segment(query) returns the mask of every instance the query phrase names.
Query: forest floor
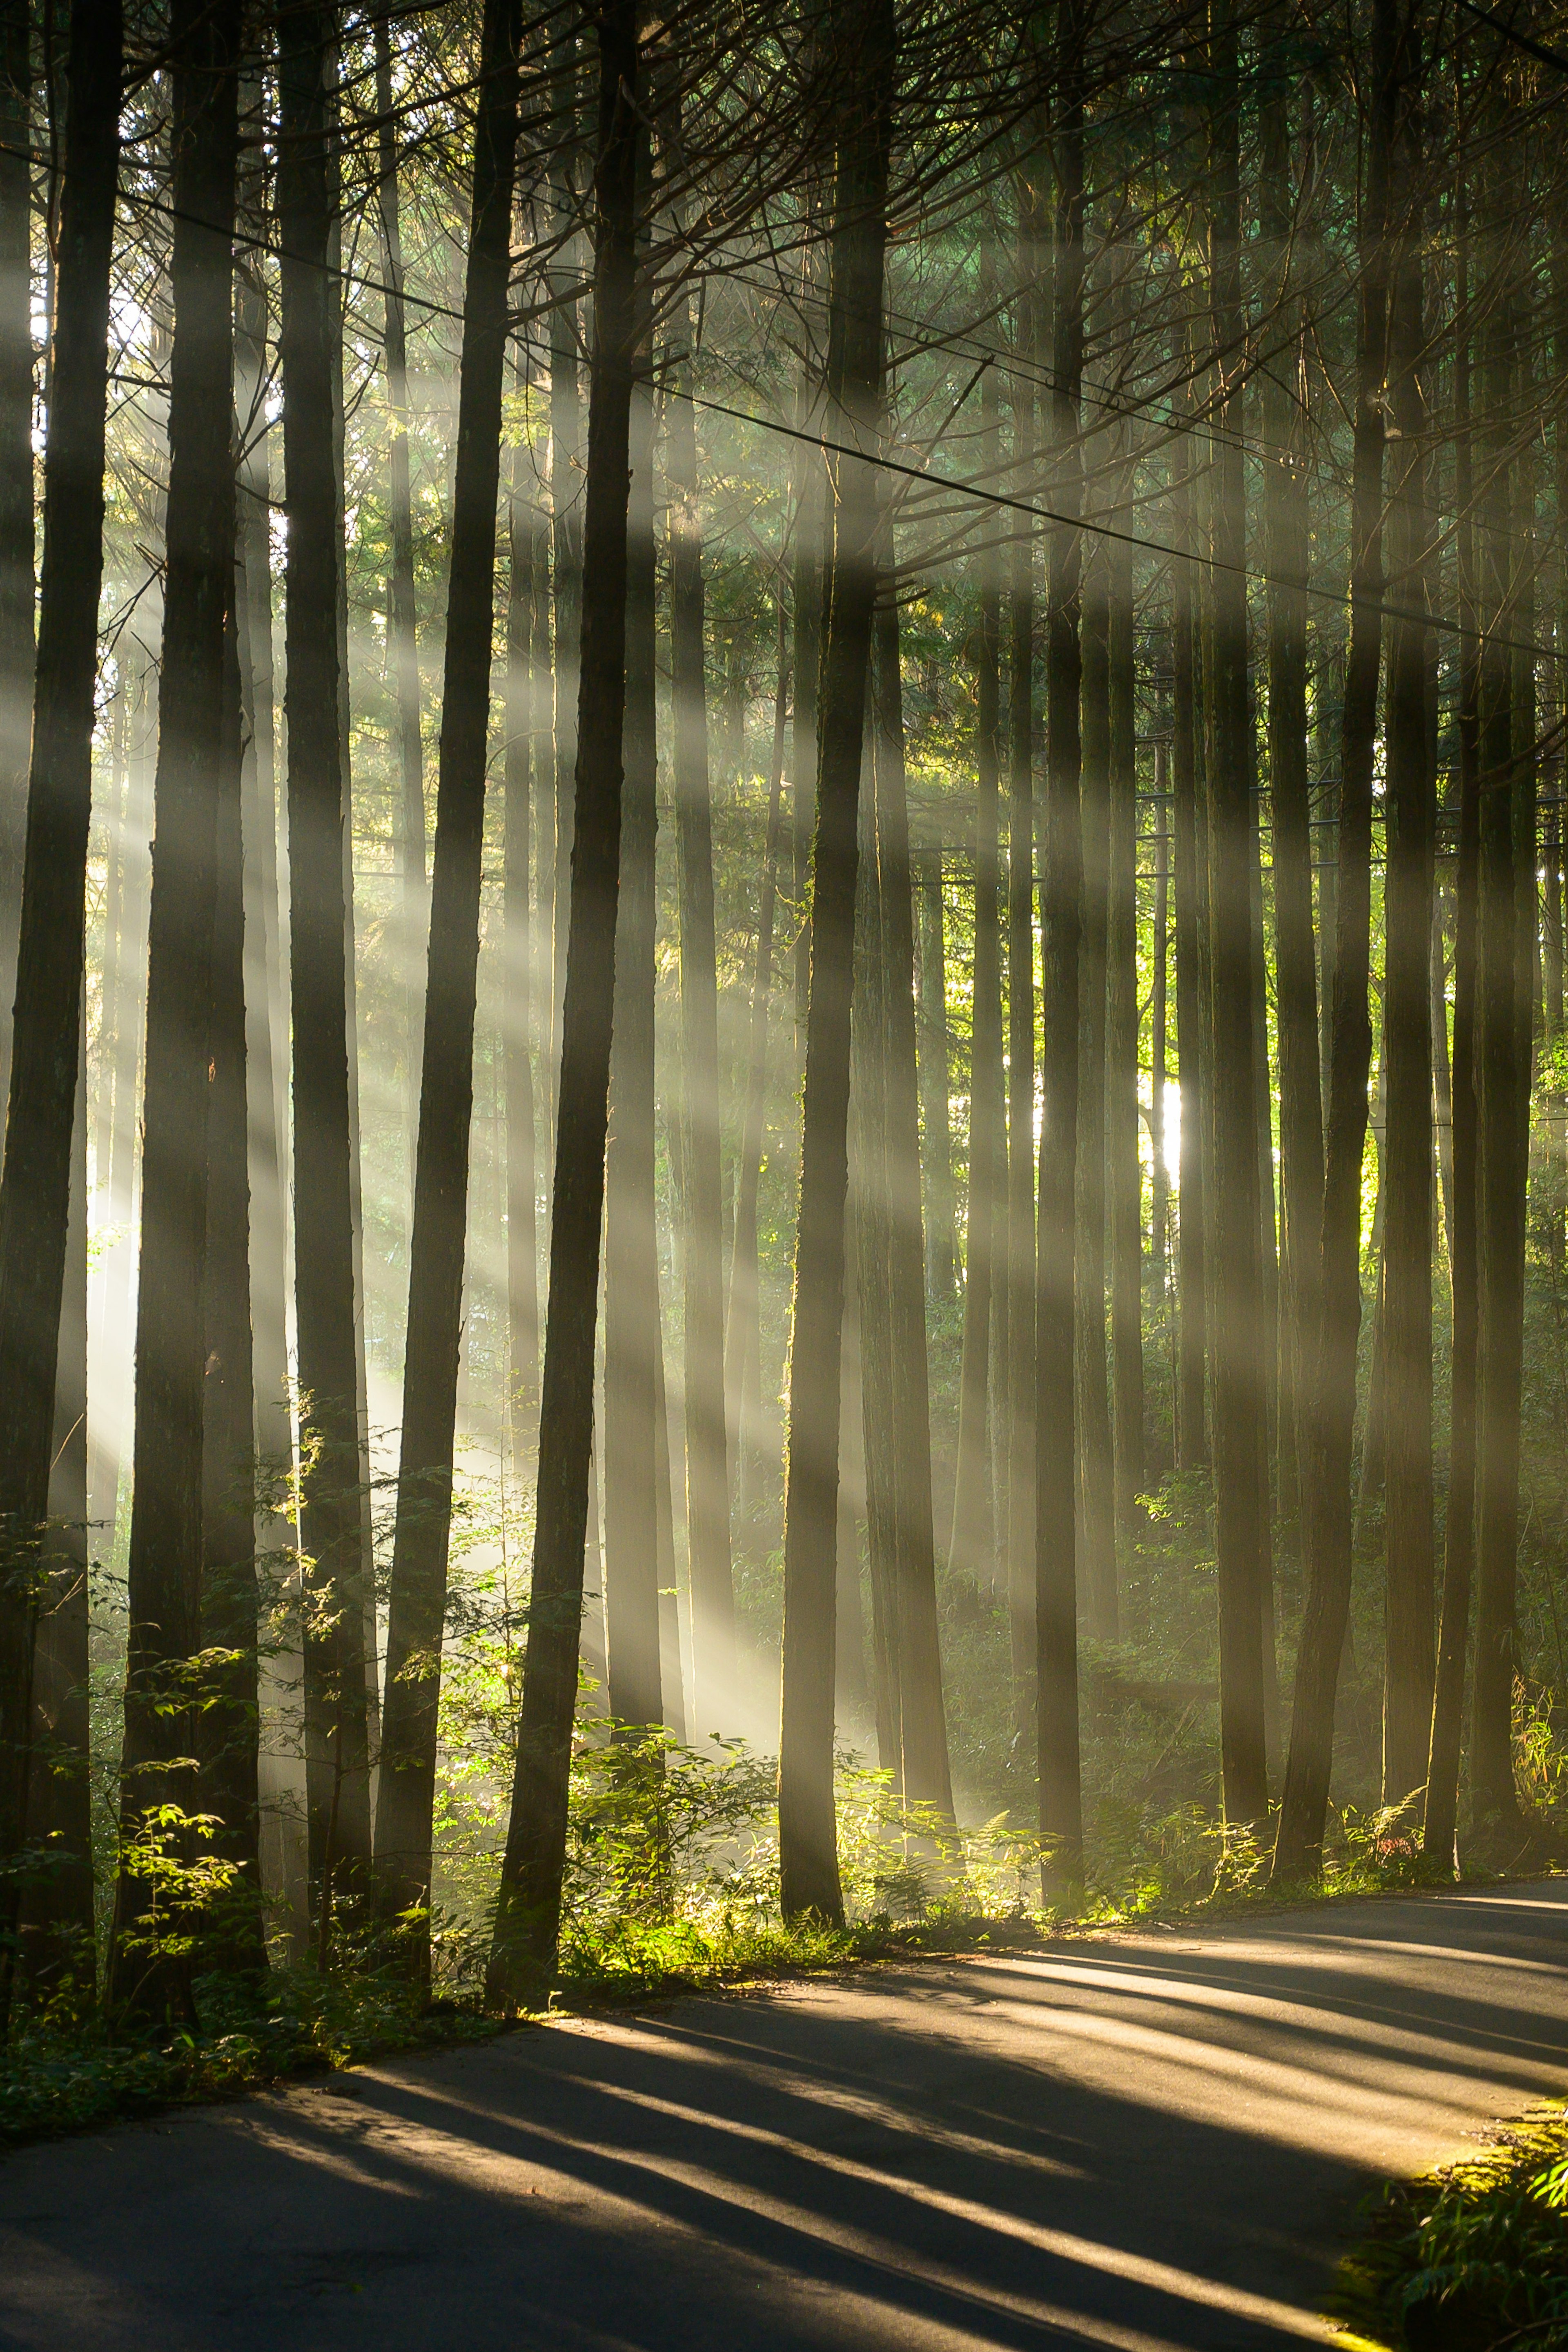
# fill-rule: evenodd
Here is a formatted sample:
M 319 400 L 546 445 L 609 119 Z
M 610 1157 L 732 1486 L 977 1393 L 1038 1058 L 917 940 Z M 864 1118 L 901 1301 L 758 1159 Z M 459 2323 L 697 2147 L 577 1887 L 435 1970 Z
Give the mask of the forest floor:
M 481 2045 L 377 2063 L 321 2082 L 19 2150 L 0 2165 L 0 2345 L 59 2352 L 762 2352 L 1104 2345 L 1126 2352 L 1324 2342 L 1335 2273 L 1368 2189 L 1463 2152 L 1467 2133 L 1568 2087 L 1568 1880 L 1375 1898 L 1239 1921 L 871 1967 L 739 1997 L 688 1997 L 523 2029 Z

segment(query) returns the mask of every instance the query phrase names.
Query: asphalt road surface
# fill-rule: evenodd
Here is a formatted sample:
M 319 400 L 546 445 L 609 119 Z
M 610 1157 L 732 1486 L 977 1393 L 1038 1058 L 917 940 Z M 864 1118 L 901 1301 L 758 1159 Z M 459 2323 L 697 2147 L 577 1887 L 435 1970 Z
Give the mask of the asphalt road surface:
M 20 2151 L 0 2165 L 0 2345 L 65 2352 L 882 2352 L 882 2347 L 1272 2347 L 1326 2340 L 1322 2304 L 1369 2185 L 1462 2151 L 1468 2131 L 1568 2086 L 1568 1883 L 1323 1906 L 1200 1934 L 1166 1932 L 856 1973 L 764 1996 L 695 2000 L 514 2033 L 488 2046 L 377 2065 L 320 2084 Z

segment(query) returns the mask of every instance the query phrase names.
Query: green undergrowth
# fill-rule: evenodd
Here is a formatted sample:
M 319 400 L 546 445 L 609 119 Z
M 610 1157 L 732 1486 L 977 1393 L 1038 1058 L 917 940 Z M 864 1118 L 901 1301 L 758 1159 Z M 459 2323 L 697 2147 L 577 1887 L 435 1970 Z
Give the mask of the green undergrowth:
M 0 2057 L 0 2145 L 73 2131 L 177 2106 L 234 2096 L 297 2075 L 347 2067 L 380 2055 L 488 2038 L 497 2023 L 445 2000 L 429 2004 L 390 1968 L 329 1974 L 302 1967 L 271 1970 L 265 1991 L 241 1979 L 208 1977 L 195 1981 L 197 2023 L 131 2033 L 74 2012 L 66 2002 L 22 2019 Z
M 1568 2109 L 1555 2103 L 1491 2133 L 1478 2155 L 1385 2192 L 1371 2214 L 1367 2237 L 1343 2269 L 1342 2302 L 1346 2336 L 1353 2344 L 1396 2352 L 1557 2352 L 1568 2346 Z
M 1254 1916 L 1315 1901 L 1454 1883 L 1425 1870 L 1411 1827 L 1411 1806 L 1333 1811 L 1319 1882 L 1278 1893 L 1267 1885 L 1271 1834 L 1239 1832 L 1197 1801 L 1102 1811 L 1087 1881 L 1042 1908 L 1040 1895 L 1061 1857 L 1008 1811 L 956 1829 L 926 1809 L 904 1807 L 887 1774 L 840 1757 L 836 1828 L 846 1923 L 783 1922 L 780 1906 L 775 1761 L 731 1740 L 691 1748 L 596 1722 L 586 1726 L 574 1756 L 558 1968 L 530 1998 L 531 2014 L 756 1986 L 873 1962 L 1039 1946 L 1045 1940 Z M 507 2021 L 486 2014 L 485 1990 L 499 1863 L 494 1819 L 476 1804 L 444 1815 L 430 1990 L 412 1982 L 404 1936 L 340 1898 L 326 1951 L 302 1963 L 277 1942 L 265 1983 L 202 1972 L 199 1955 L 211 1888 L 198 1859 L 166 1905 L 168 1955 L 195 1968 L 193 2021 L 137 2034 L 107 2026 L 94 1984 L 19 2010 L 0 2063 L 0 2142 L 95 2126 L 170 2105 L 236 2095 L 298 2074 L 488 2035 Z

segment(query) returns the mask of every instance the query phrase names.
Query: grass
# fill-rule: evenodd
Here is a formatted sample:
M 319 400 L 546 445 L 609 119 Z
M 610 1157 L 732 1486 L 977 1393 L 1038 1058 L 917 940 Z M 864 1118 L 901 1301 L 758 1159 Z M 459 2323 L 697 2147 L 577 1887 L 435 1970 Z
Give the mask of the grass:
M 1561 2352 L 1568 2344 L 1568 2108 L 1557 2103 L 1492 2132 L 1479 2155 L 1386 2191 L 1372 2212 L 1366 2239 L 1344 2267 L 1342 2305 L 1347 2343 L 1386 2352 Z

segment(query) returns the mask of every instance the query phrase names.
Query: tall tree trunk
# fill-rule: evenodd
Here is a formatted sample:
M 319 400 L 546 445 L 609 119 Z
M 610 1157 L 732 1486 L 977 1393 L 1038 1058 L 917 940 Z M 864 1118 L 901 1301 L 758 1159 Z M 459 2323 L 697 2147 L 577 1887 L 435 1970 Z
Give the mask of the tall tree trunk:
M 662 1721 L 658 1616 L 655 1347 L 661 1344 L 654 1215 L 654 1013 L 656 929 L 655 551 L 653 520 L 653 405 L 645 374 L 634 392 L 631 415 L 624 753 L 605 1213 L 605 1598 L 611 1716 L 617 1724 L 647 1727 Z M 651 351 L 644 325 L 640 364 L 646 370 Z
M 851 1116 L 852 1129 L 850 1194 L 855 1247 L 854 1289 L 866 1496 L 868 1567 L 873 1607 L 873 1696 L 880 1769 L 888 1773 L 900 1801 L 904 1798 L 904 1668 L 902 1642 L 900 1441 L 896 1348 L 893 1307 L 891 1212 L 888 1181 L 888 1037 L 884 929 L 877 855 L 874 783 L 868 780 L 860 793 L 853 965 Z
M 1299 1507 L 1298 1466 L 1306 1459 L 1304 1341 L 1318 1299 L 1322 1193 L 1322 1114 L 1312 908 L 1312 858 L 1307 736 L 1307 603 L 1310 533 L 1305 457 L 1305 348 L 1291 268 L 1291 96 L 1283 82 L 1270 90 L 1261 111 L 1260 198 L 1270 268 L 1278 272 L 1281 347 L 1263 381 L 1265 547 L 1269 573 L 1268 740 L 1273 865 L 1282 1219 L 1286 1242 L 1281 1287 L 1281 1456 L 1292 1466 L 1290 1496 L 1281 1492 L 1281 1507 Z
M 1284 1884 L 1319 1867 L 1333 1756 L 1334 1702 L 1349 1612 L 1352 1548 L 1352 1467 L 1357 1343 L 1361 1312 L 1361 1210 L 1371 1045 L 1368 997 L 1372 800 L 1382 616 L 1382 481 L 1385 425 L 1383 408 L 1389 278 L 1387 236 L 1390 156 L 1397 99 L 1397 30 L 1394 0 L 1375 0 L 1372 18 L 1365 184 L 1362 207 L 1356 404 L 1351 522 L 1351 632 L 1344 680 L 1320 1289 L 1313 1330 L 1304 1336 L 1303 1375 L 1311 1400 L 1311 1445 L 1303 1458 L 1307 1592 L 1299 1644 L 1291 1738 L 1272 1874 Z
M 976 639 L 975 824 L 967 1190 L 958 1445 L 948 1564 L 981 1586 L 994 1582 L 997 1561 L 988 1445 L 988 1410 L 992 1312 L 997 1287 L 1000 1171 L 994 1144 L 1001 1109 L 1001 1041 L 998 877 L 999 569 L 996 546 L 987 545 L 977 559 L 978 622 Z M 995 368 L 988 366 L 981 379 L 981 463 L 988 477 L 998 463 L 997 384 Z M 982 250 L 982 273 L 988 294 L 993 272 L 989 246 Z M 1011 1630 L 1015 1651 L 1021 1631 L 1015 1617 Z
M 8 1095 L 11 1050 L 10 1010 L 15 1001 L 29 773 L 29 729 L 34 687 L 34 552 L 33 378 L 31 287 L 32 10 L 27 0 L 7 0 L 0 12 L 0 1100 Z
M 1034 902 L 1034 541 L 1026 529 L 1014 540 L 1009 598 L 1009 635 L 1007 887 L 1008 1027 L 1005 1365 L 1006 1514 L 1002 1532 L 1012 1629 L 1015 1720 L 1026 1736 L 1034 1713 L 1035 1647 L 1033 1625 L 1036 1397 L 1034 1303 L 1036 1283 Z M 1042 155 L 1027 158 L 1017 175 L 1018 226 L 1015 338 L 1018 362 L 1010 384 L 1014 476 L 1027 498 L 1036 458 L 1035 407 L 1042 222 Z
M 674 736 L 673 779 L 680 899 L 680 969 L 686 1125 L 685 1294 L 686 1492 L 697 1710 L 703 1721 L 718 1729 L 734 1702 L 736 1656 L 724 1378 L 724 1261 L 716 930 L 706 715 L 705 593 L 694 412 L 691 403 L 678 397 L 666 407 L 671 494 L 671 653 Z M 690 322 L 677 316 L 671 330 L 679 349 L 691 350 Z
M 1454 1868 L 1464 1693 L 1474 1572 L 1478 1302 L 1478 1177 L 1477 968 L 1481 798 L 1470 390 L 1472 320 L 1470 310 L 1468 171 L 1460 152 L 1454 203 L 1456 253 L 1454 405 L 1456 541 L 1459 625 L 1457 724 L 1459 774 L 1458 833 L 1455 902 L 1455 981 L 1451 1081 L 1452 1130 L 1451 1232 L 1449 1252 L 1451 1312 L 1449 1452 L 1443 1581 L 1427 1777 L 1423 1848 L 1426 1858 L 1444 1870 Z
M 832 1784 L 836 1517 L 852 986 L 859 799 L 871 646 L 878 505 L 872 465 L 879 427 L 883 268 L 895 38 L 888 0 L 842 0 L 833 18 L 838 74 L 829 300 L 828 404 L 834 449 L 829 452 L 818 720 L 817 806 L 811 876 L 811 937 L 801 1159 L 789 1377 L 779 1800 L 781 1890 L 785 1916 L 842 1920 Z
M 488 1978 L 488 1999 L 514 2004 L 533 1975 L 551 1965 L 559 1927 L 592 1449 L 594 1357 L 613 998 L 625 701 L 630 415 L 640 325 L 635 296 L 639 60 L 634 0 L 612 0 L 598 19 L 599 89 L 592 353 L 583 541 L 583 584 L 570 911 L 563 1012 L 532 1585 L 516 1772 Z
M 503 1076 L 506 1135 L 507 1339 L 507 1411 L 515 1483 L 535 1441 L 538 1405 L 538 1350 L 535 1125 L 532 1038 L 532 933 L 530 917 L 530 864 L 533 771 L 541 761 L 542 730 L 537 724 L 541 669 L 536 656 L 548 587 L 545 531 L 526 478 L 528 453 L 514 450 L 508 509 L 508 596 L 503 907 Z
M 239 6 L 206 7 L 183 0 L 172 19 L 173 209 L 166 572 L 150 925 L 132 1509 L 127 1591 L 129 1627 L 120 1816 L 121 1845 L 107 1997 L 114 2011 L 150 2016 L 193 2013 L 188 1958 L 164 1950 L 155 1855 L 187 1852 L 189 1838 L 160 1809 L 198 1810 L 187 1773 L 193 1726 L 187 1662 L 202 1649 L 204 1373 L 209 1343 L 205 1307 L 209 1128 L 218 802 L 238 735 L 228 643 L 235 592 L 232 242 L 236 189 Z
M 580 313 L 575 226 L 578 201 L 573 177 L 577 149 L 570 129 L 577 107 L 578 36 L 574 17 L 554 34 L 551 75 L 555 149 L 550 174 L 550 237 L 557 250 L 548 280 L 551 305 L 549 322 L 553 651 L 554 807 L 549 861 L 551 922 L 550 980 L 546 998 L 543 1059 L 546 1124 L 555 1127 L 570 918 L 570 870 L 580 679 L 580 642 L 582 616 L 584 537 L 580 452 L 581 434 L 579 359 Z
M 1108 1241 L 1110 1256 L 1115 1536 L 1124 1571 L 1133 1561 L 1137 1499 L 1145 1483 L 1145 1385 L 1142 1331 L 1143 1234 L 1138 1096 L 1140 1020 L 1137 956 L 1137 806 L 1134 608 L 1131 548 L 1115 541 L 1107 545 L 1110 668 L 1107 1068 L 1106 1087 Z
M 943 858 L 941 845 L 913 856 L 917 899 L 916 1002 L 923 1155 L 926 1190 L 925 1240 L 927 1286 L 933 1300 L 945 1305 L 954 1297 L 956 1261 L 955 1215 L 949 1105 L 950 1087 Z
M 1075 1170 L 1078 1135 L 1080 949 L 1083 855 L 1081 807 L 1081 541 L 1082 461 L 1079 446 L 1083 343 L 1084 43 L 1087 26 L 1086 0 L 1058 0 L 1055 36 L 1056 98 L 1052 133 L 1057 184 L 1053 245 L 1052 501 L 1058 519 L 1048 538 L 1047 731 L 1048 766 L 1043 847 L 1042 919 L 1045 1042 L 1039 1179 L 1039 1265 L 1036 1297 L 1035 1373 L 1040 1409 L 1036 1433 L 1036 1633 L 1040 1832 L 1051 1843 L 1041 1874 L 1046 1899 L 1070 1889 L 1082 1875 L 1082 1832 L 1077 1646 L 1076 1441 L 1074 1398 Z
M 406 962 L 402 1037 L 411 1197 L 419 1110 L 418 1071 L 421 1002 L 418 971 L 428 924 L 425 819 L 408 425 L 410 412 L 402 257 L 397 170 L 397 128 L 392 89 L 390 19 L 387 5 L 378 5 L 372 18 L 377 119 L 377 193 L 384 312 L 383 353 L 392 429 L 388 458 L 388 503 L 391 547 L 387 583 L 387 656 L 394 688 L 398 766 L 398 799 L 393 831 L 399 885 L 399 943 Z
M 898 615 L 892 593 L 896 575 L 890 563 L 886 592 L 873 622 L 875 844 L 879 888 L 883 1008 L 889 1315 L 893 1345 L 899 1646 L 902 1681 L 901 1780 L 906 1801 L 952 1819 L 953 1801 L 944 1705 L 936 1583 L 914 968 L 913 883 L 909 848 Z
M 1239 92 L 1236 25 L 1228 0 L 1216 0 L 1211 11 L 1208 184 L 1208 255 L 1212 333 L 1222 388 L 1215 416 L 1212 491 L 1213 759 L 1209 775 L 1216 1203 L 1214 1374 L 1215 1528 L 1218 1574 L 1221 1746 L 1225 1812 L 1231 1822 L 1261 1823 L 1267 1818 L 1262 1614 L 1270 1572 L 1264 1427 L 1266 1409 L 1251 905 L 1253 731 L 1249 692 L 1240 355 L 1244 341 L 1240 274 Z
M 1384 1020 L 1387 1081 L 1384 1303 L 1386 1395 L 1385 1511 L 1385 1648 L 1383 1771 L 1383 1802 L 1398 1804 L 1425 1784 L 1435 1684 L 1432 1369 L 1433 1196 L 1431 961 L 1436 809 L 1435 778 L 1429 766 L 1427 703 L 1427 632 L 1417 617 L 1427 610 L 1427 404 L 1424 382 L 1426 325 L 1422 271 L 1419 132 L 1402 124 L 1392 200 L 1399 241 L 1391 282 L 1388 334 L 1391 401 L 1398 438 L 1390 488 L 1391 600 L 1401 616 L 1391 624 L 1385 717 L 1387 832 Z M 1420 105 L 1420 32 L 1413 22 L 1406 43 L 1406 109 Z
M 337 113 L 333 10 L 311 7 L 288 17 L 279 41 L 280 354 L 287 511 L 286 627 L 290 988 L 293 1053 L 294 1198 L 310 1208 L 297 1223 L 295 1253 L 298 1380 L 303 1400 L 301 1548 L 310 1560 L 304 1654 L 309 1872 L 320 1901 L 323 1948 L 339 1865 L 361 1875 L 371 1854 L 369 1752 L 363 1629 L 368 1572 L 361 1513 L 356 1315 L 355 1144 L 350 1057 L 350 984 L 345 880 L 350 806 L 343 735 L 340 607 L 343 564 L 334 360 L 340 338 L 334 200 Z
M 43 537 L 37 665 L 4 1174 L 0 1186 L 0 1866 L 9 1864 L 23 1843 L 28 1769 L 37 1535 L 47 1509 L 80 1037 L 99 597 L 101 578 L 110 268 L 118 166 L 121 26 L 119 7 L 110 0 L 99 10 L 72 12 L 67 65 L 69 96 L 55 289 L 52 388 L 45 447 Z M 17 1882 L 0 1867 L 0 2029 L 8 2011 Z
M 200 1621 L 201 1647 L 225 1655 L 210 1667 L 198 1733 L 203 1809 L 217 1818 L 211 1850 L 235 1872 L 204 1940 L 208 1964 L 234 1972 L 259 1971 L 267 1964 L 260 1881 L 258 1587 L 256 1553 L 254 1365 L 249 1271 L 249 1204 L 241 709 L 237 614 L 232 601 L 225 633 L 222 748 L 215 788 L 212 940 L 206 1047 L 207 1086 L 205 1249 L 203 1281 L 202 1582 Z M 235 588 L 243 593 L 244 574 L 235 565 Z
M 1079 1568 L 1086 1631 L 1094 1641 L 1114 1640 L 1117 1616 L 1113 1447 L 1105 1311 L 1106 1238 L 1106 1043 L 1110 795 L 1109 607 L 1105 554 L 1097 547 L 1085 562 L 1082 603 L 1082 772 L 1081 794 L 1082 852 L 1079 1079 L 1076 1188 L 1076 1360 L 1081 1545 Z
M 1183 555 L 1173 566 L 1171 609 L 1173 692 L 1172 754 L 1176 1019 L 1179 1101 L 1177 1274 L 1178 1347 L 1175 1422 L 1176 1459 L 1183 1471 L 1207 1465 L 1209 1460 L 1206 1387 L 1207 1354 L 1207 1178 L 1202 1037 L 1205 902 L 1197 761 L 1197 681 L 1192 564 Z M 1192 435 L 1181 435 L 1173 459 L 1174 537 L 1184 551 L 1195 544 L 1191 473 Z
M 1517 1669 L 1516 1594 L 1525 1217 L 1536 902 L 1531 709 L 1519 709 L 1511 637 L 1530 635 L 1521 592 L 1528 580 L 1533 499 L 1513 495 L 1514 454 L 1507 423 L 1516 397 L 1531 397 L 1522 331 L 1517 212 L 1521 194 L 1511 141 L 1500 114 L 1486 172 L 1486 245 L 1490 298 L 1481 332 L 1484 432 L 1477 540 L 1480 640 L 1478 697 L 1481 793 L 1478 929 L 1476 1079 L 1479 1095 L 1476 1627 L 1471 1738 L 1471 1788 L 1475 1816 L 1510 1831 L 1517 1820 L 1511 1737 L 1512 1685 Z
M 260 1765 L 264 1885 L 282 1896 L 281 1929 L 297 1957 L 308 1934 L 308 1873 L 299 1591 L 290 1528 L 282 1512 L 295 1472 L 294 1422 L 287 1339 L 288 1245 L 286 1173 L 288 1077 L 277 792 L 271 551 L 271 463 L 264 398 L 267 381 L 266 299 L 251 253 L 242 256 L 235 281 L 235 376 L 242 452 L 236 488 L 242 585 L 237 614 L 245 748 L 242 768 L 246 1034 L 249 1193 L 249 1302 L 253 1343 L 254 1449 L 258 1487 L 267 1505 L 257 1528 L 259 1598 L 277 1628 L 261 1661 L 259 1703 L 267 1726 Z M 256 226 L 257 169 L 241 163 L 242 218 L 253 231 Z M 260 109 L 256 78 L 241 74 L 242 147 Z
M 390 1592 L 375 1862 L 382 1899 L 394 1915 L 429 1902 L 441 1650 L 445 1612 L 473 1097 L 473 1066 L 484 813 L 494 617 L 496 535 L 518 91 L 519 0 L 486 0 L 479 52 L 482 100 L 476 125 L 469 246 L 465 297 L 443 696 L 397 1510 Z M 415 1944 L 421 1973 L 429 1969 L 426 1932 Z

